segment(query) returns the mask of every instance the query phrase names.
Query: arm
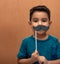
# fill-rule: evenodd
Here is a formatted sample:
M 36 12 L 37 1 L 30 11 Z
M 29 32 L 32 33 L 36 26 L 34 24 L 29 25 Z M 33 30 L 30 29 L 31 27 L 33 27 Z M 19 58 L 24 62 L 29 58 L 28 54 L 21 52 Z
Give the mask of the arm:
M 32 64 L 38 61 L 38 57 L 39 55 L 37 51 L 36 50 L 33 54 L 32 52 L 31 58 L 25 59 L 17 59 L 17 63 L 20 64 Z
M 57 60 L 49 61 L 48 60 L 48 64 L 60 64 L 60 59 Z
M 48 61 L 44 56 L 39 56 L 38 60 L 39 64 L 42 62 L 44 62 L 44 64 L 60 64 L 60 59 Z
M 31 64 L 35 62 L 30 58 L 26 59 L 18 59 L 17 62 L 19 64 Z

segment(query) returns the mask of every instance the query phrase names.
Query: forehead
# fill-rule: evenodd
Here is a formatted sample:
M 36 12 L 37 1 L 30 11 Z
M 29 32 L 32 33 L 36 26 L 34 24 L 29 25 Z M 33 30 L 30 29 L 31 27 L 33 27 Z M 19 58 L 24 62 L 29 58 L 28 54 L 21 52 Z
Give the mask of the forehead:
M 41 11 L 37 11 L 33 13 L 32 18 L 48 18 L 48 16 L 46 12 Z

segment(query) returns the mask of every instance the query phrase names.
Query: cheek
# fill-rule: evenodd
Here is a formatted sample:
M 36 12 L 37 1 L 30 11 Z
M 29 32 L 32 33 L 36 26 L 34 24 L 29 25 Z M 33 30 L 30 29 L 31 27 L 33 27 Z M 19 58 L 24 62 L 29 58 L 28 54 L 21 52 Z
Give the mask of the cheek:
M 43 25 L 48 26 L 49 26 L 49 23 L 43 23 Z
M 38 23 L 36 23 L 32 22 L 32 26 L 36 26 L 34 27 L 38 26 Z

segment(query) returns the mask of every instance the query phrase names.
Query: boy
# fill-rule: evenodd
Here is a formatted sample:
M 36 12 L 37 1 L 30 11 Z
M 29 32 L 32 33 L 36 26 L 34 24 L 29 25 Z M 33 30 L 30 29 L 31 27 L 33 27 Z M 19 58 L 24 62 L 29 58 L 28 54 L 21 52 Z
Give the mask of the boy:
M 57 38 L 54 36 L 47 34 L 48 29 L 49 29 L 52 22 L 50 20 L 50 11 L 46 6 L 42 5 L 40 6 L 36 6 L 31 9 L 30 10 L 30 22 L 29 23 L 33 30 L 34 34 L 33 35 L 26 38 L 22 41 L 21 47 L 17 56 L 18 59 L 17 60 L 18 63 L 21 64 L 60 64 L 60 50 L 59 46 L 60 48 L 59 44 L 60 45 Z M 38 43 L 35 43 L 36 42 Z

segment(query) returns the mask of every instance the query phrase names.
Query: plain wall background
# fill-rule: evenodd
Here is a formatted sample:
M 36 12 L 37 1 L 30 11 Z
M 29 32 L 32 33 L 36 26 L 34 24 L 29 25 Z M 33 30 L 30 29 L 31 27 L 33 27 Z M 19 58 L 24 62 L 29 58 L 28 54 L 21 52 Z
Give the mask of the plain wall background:
M 33 7 L 33 6 L 40 5 L 42 4 L 47 6 L 51 11 L 51 19 L 53 22 L 49 31 L 49 33 L 53 34 L 54 35 L 60 40 L 60 0 L 0 0 L 0 64 L 17 64 L 16 60 L 16 56 L 20 47 L 20 46 L 22 39 L 32 34 L 32 31 L 28 23 L 29 19 L 29 9 Z

